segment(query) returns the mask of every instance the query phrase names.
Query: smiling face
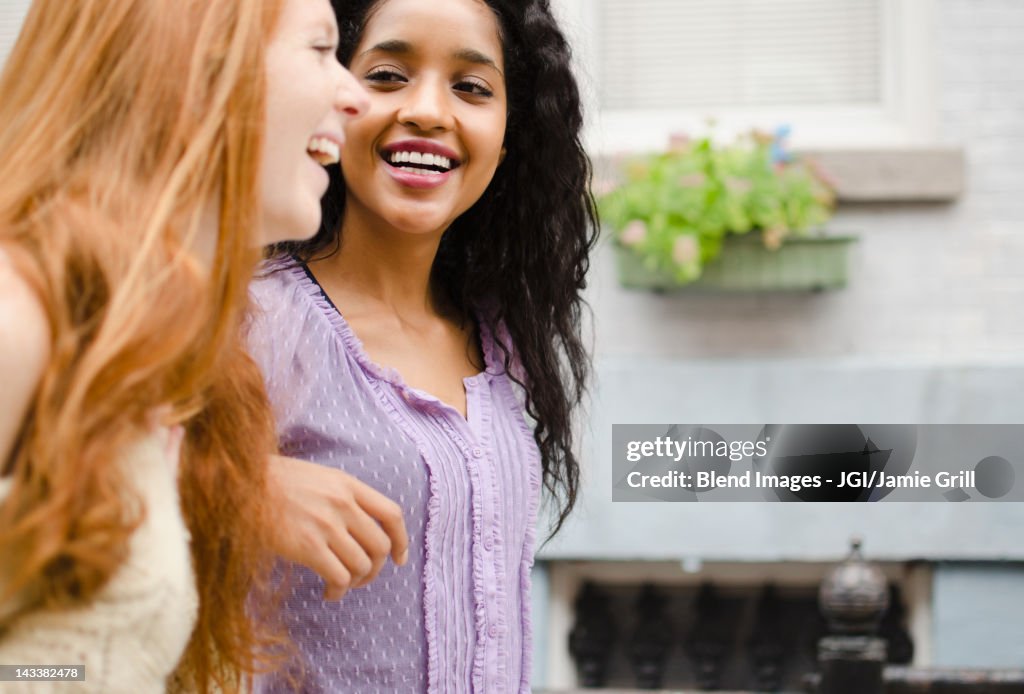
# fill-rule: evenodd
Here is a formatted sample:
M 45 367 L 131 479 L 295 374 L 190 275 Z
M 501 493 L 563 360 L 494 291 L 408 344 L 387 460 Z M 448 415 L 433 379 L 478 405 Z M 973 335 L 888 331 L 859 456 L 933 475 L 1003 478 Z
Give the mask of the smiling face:
M 322 166 L 337 162 L 345 137 L 343 127 L 366 110 L 366 93 L 336 59 L 338 35 L 336 20 L 328 0 L 284 0 L 279 19 L 266 53 L 266 128 L 261 174 L 262 200 L 262 244 L 309 238 L 318 230 L 321 216 L 320 200 L 328 186 L 328 175 Z
M 376 229 L 382 226 L 407 233 L 439 234 L 481 197 L 501 160 L 506 121 L 506 99 L 502 48 L 496 16 L 482 0 L 385 0 L 374 9 L 352 57 L 350 69 L 370 94 L 367 114 L 351 126 L 341 155 L 346 187 L 345 225 Z

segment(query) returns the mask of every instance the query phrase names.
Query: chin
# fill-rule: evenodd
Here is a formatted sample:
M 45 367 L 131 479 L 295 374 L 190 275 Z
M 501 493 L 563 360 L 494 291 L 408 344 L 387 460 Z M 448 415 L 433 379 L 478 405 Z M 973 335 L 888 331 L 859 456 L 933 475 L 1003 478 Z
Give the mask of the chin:
M 412 234 L 428 234 L 440 230 L 446 229 L 456 217 L 450 215 L 448 210 L 438 210 L 424 209 L 425 206 L 412 205 L 408 206 L 394 207 L 383 217 L 396 229 Z
M 394 228 L 404 233 L 412 235 L 423 236 L 446 230 L 450 223 L 446 221 L 440 221 L 433 223 L 422 218 L 414 218 L 416 219 L 400 220 L 392 224 Z

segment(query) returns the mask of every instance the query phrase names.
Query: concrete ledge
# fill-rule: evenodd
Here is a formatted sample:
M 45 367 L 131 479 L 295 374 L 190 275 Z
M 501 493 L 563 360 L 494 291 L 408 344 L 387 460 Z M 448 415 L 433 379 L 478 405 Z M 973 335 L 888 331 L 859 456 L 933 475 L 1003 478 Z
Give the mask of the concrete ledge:
M 946 202 L 954 200 L 964 193 L 966 182 L 966 158 L 963 150 L 958 148 L 921 148 L 917 149 L 841 150 L 802 150 L 797 152 L 798 156 L 806 156 L 816 161 L 833 181 L 839 202 Z M 621 172 L 613 158 L 597 157 L 594 161 L 595 181 L 602 185 L 621 180 Z
M 955 147 L 899 150 L 807 150 L 798 153 L 816 161 L 833 180 L 840 202 L 881 202 L 952 201 L 964 193 L 966 165 L 964 151 Z

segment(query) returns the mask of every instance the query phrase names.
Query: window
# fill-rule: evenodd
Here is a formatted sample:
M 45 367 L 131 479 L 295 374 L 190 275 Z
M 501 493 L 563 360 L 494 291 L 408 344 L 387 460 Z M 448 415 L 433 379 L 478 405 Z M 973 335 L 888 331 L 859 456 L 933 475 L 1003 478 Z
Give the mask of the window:
M 0 68 L 1 68 L 14 44 L 32 0 L 0 0 Z
M 756 127 L 770 131 L 783 124 L 793 127 L 793 143 L 799 146 L 905 146 L 930 143 L 934 130 L 933 0 L 634 0 L 555 0 L 575 47 L 581 71 L 588 86 L 590 123 L 587 138 L 592 151 L 600 153 L 661 148 L 673 132 L 706 132 L 708 120 L 715 121 L 715 132 L 724 137 Z

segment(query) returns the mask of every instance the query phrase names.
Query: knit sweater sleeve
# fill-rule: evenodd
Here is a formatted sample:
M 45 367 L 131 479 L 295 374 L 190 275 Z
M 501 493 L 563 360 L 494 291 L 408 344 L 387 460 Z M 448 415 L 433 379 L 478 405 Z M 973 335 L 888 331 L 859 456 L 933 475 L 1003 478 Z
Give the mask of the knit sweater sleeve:
M 10 694 L 73 691 L 90 693 L 129 692 L 143 694 L 166 691 L 167 680 L 180 658 L 195 623 L 198 602 L 188 545 L 190 539 L 181 514 L 176 482 L 176 461 L 170 460 L 166 429 L 157 431 L 125 450 L 121 460 L 134 500 L 142 505 L 144 520 L 131 537 L 128 557 L 98 594 L 88 604 L 56 610 L 32 609 L 30 605 L 14 610 L 18 615 L 0 626 L 0 663 L 11 665 L 77 666 L 84 669 L 85 681 L 74 684 L 38 682 L 4 682 L 3 691 Z M 9 490 L 9 482 L 0 485 L 0 504 Z

